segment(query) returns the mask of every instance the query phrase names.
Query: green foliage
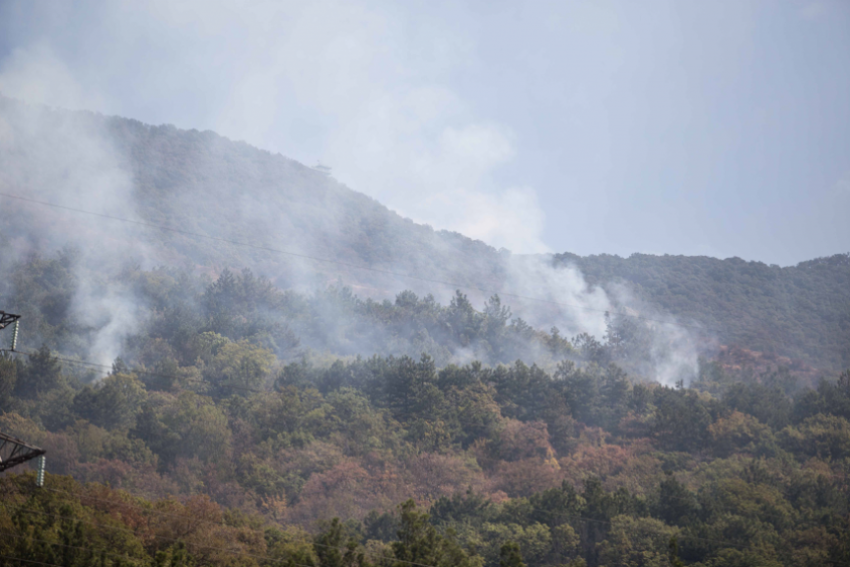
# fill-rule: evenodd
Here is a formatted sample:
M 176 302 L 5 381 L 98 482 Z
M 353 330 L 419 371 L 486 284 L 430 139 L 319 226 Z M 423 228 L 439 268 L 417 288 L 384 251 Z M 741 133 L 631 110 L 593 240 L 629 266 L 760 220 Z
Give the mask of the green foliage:
M 499 567 L 526 567 L 525 563 L 522 560 L 522 556 L 520 552 L 520 548 L 517 543 L 508 541 L 503 544 L 500 549 L 500 558 Z
M 7 411 L 11 409 L 14 398 L 15 387 L 17 382 L 17 374 L 18 366 L 15 360 L 9 354 L 3 353 L 0 356 L 0 411 Z
M 634 384 L 614 365 L 562 363 L 554 374 L 520 363 L 492 368 L 477 363 L 438 369 L 430 357 L 357 359 L 318 366 L 305 361 L 281 368 L 268 349 L 205 331 L 191 341 L 204 377 L 239 375 L 243 358 L 260 357 L 263 379 L 278 373 L 277 392 L 203 396 L 174 381 L 158 391 L 154 382 L 141 383 L 119 359 L 111 376 L 87 386 L 64 374 L 50 355 L 38 354 L 40 367 L 55 373 L 51 390 L 35 392 L 33 399 L 11 395 L 10 404 L 22 412 L 4 415 L 2 428 L 48 447 L 51 466 L 83 478 L 192 493 L 200 490 L 264 514 L 267 519 L 307 524 L 341 513 L 346 520 L 328 523 L 312 541 L 274 539 L 283 564 L 348 566 L 412 561 L 493 566 L 518 560 L 510 541 L 519 546 L 521 562 L 533 565 L 663 564 L 667 561 L 783 561 L 797 553 L 820 559 L 840 551 L 837 527 L 848 510 L 836 473 L 850 455 L 850 426 L 843 416 L 820 412 L 776 430 L 747 412 L 769 415 L 754 393 L 764 391 L 784 402 L 777 425 L 816 409 L 843 411 L 844 376 L 792 401 L 779 390 L 728 387 L 722 400 L 695 390 Z M 394 513 L 385 513 L 388 493 L 400 499 L 413 493 L 431 503 L 430 516 L 409 502 Z M 53 430 L 39 406 L 48 401 L 72 417 Z M 179 548 L 161 548 L 152 555 L 154 562 L 185 561 Z M 570 437 L 555 443 L 551 425 Z M 510 499 L 486 486 L 510 487 Z M 230 526 L 249 526 L 229 512 Z M 23 365 L 9 361 L 7 372 L 16 372 Z M 731 543 L 732 547 L 704 544 L 706 540 Z M 644 422 L 643 430 L 623 423 Z M 635 441 L 635 430 L 649 436 Z M 670 551 L 674 536 L 680 549 Z M 190 387 L 205 391 L 206 382 Z
M 86 386 L 75 395 L 73 403 L 73 411 L 79 415 L 85 415 L 94 424 L 109 429 L 127 429 L 132 427 L 146 397 L 145 388 L 135 376 L 130 374 L 111 374 L 94 387 Z
M 408 565 L 408 561 L 431 565 L 665 565 L 685 561 L 707 564 L 787 561 L 800 555 L 818 561 L 842 551 L 838 533 L 848 506 L 830 468 L 847 459 L 850 427 L 843 417 L 820 413 L 776 432 L 749 414 L 694 390 L 633 386 L 617 372 L 600 373 L 598 365 L 562 366 L 557 376 L 523 365 L 490 369 L 479 364 L 436 370 L 431 359 L 377 359 L 335 363 L 325 370 L 304 363 L 296 367 L 302 376 L 325 378 L 324 394 L 303 384 L 282 386 L 278 392 L 211 398 L 192 392 L 149 391 L 131 374 L 116 373 L 94 386 L 83 386 L 68 404 L 78 419 L 59 433 L 44 432 L 36 422 L 9 414 L 0 425 L 41 443 L 61 443 L 75 452 L 64 461 L 59 453 L 48 461 L 82 476 L 98 475 L 108 463 L 130 463 L 138 471 L 103 477 L 126 483 L 163 482 L 138 476 L 144 469 L 171 479 L 188 492 L 227 482 L 230 488 L 209 490 L 219 498 L 234 498 L 233 490 L 243 490 L 242 502 L 275 521 L 296 521 L 325 510 L 364 510 L 378 502 L 368 491 L 433 490 L 460 474 L 452 459 L 466 451 L 478 455 L 478 475 L 502 475 L 504 464 L 516 465 L 518 474 L 533 474 L 535 465 L 568 472 L 570 460 L 581 455 L 614 455 L 604 439 L 576 438 L 577 454 L 557 457 L 544 419 L 555 398 L 569 414 L 575 395 L 594 410 L 577 410 L 578 416 L 608 425 L 615 441 L 621 426 L 603 406 L 610 401 L 619 407 L 614 415 L 642 415 L 656 424 L 649 429 L 654 449 L 678 473 L 643 477 L 659 488 L 640 496 L 625 488 L 616 467 L 582 461 L 599 474 L 582 476 L 579 491 L 570 480 L 509 500 L 471 488 L 463 492 L 422 492 L 437 495 L 428 515 L 409 500 L 394 514 L 375 511 L 326 523 L 312 539 L 287 535 L 263 536 L 269 551 L 282 565 L 323 566 Z M 151 547 L 142 541 L 153 564 L 189 564 L 191 546 Z M 83 524 L 66 524 L 61 541 L 90 543 Z M 257 530 L 261 525 L 232 511 L 225 522 L 235 529 Z M 208 360 L 213 361 L 232 341 L 209 335 Z M 422 424 L 445 428 L 440 437 L 419 429 Z M 414 455 L 410 448 L 420 451 L 438 449 L 447 455 Z M 600 430 L 576 421 L 582 436 Z M 637 460 L 624 454 L 627 467 L 639 467 Z M 68 556 L 68 561 L 92 561 L 90 556 Z M 341 509 L 327 504 L 341 499 L 349 503 Z M 68 386 L 60 375 L 57 391 Z M 680 479 L 699 485 L 695 492 Z M 12 400 L 24 409 L 29 400 Z M 756 454 L 776 461 L 752 460 Z M 624 379 L 626 388 L 610 388 Z
M 62 380 L 61 369 L 61 364 L 57 358 L 53 356 L 46 345 L 42 345 L 40 349 L 28 358 L 27 362 L 18 373 L 15 390 L 15 395 L 20 398 L 29 399 L 35 398 L 42 394 L 59 386 Z
M 556 329 L 542 334 L 513 319 L 496 296 L 479 311 L 459 292 L 447 307 L 405 291 L 392 302 L 361 301 L 344 289 L 327 289 L 310 298 L 280 291 L 249 272 L 228 273 L 203 284 L 177 272 L 155 271 L 128 275 L 155 307 L 150 325 L 131 340 L 109 376 L 94 382 L 43 348 L 29 357 L 0 358 L 0 428 L 48 449 L 48 470 L 149 495 L 178 495 L 180 500 L 136 504 L 143 510 L 159 510 L 212 519 L 214 526 L 196 540 L 153 544 L 148 534 L 160 534 L 124 507 L 112 518 L 129 526 L 135 557 L 153 565 L 250 564 L 257 559 L 214 553 L 203 546 L 218 540 L 289 566 L 444 565 L 585 565 L 768 564 L 815 565 L 844 554 L 847 505 L 845 479 L 850 450 L 850 373 L 824 378 L 814 390 L 801 390 L 787 372 L 733 373 L 719 363 L 704 361 L 695 388 L 670 388 L 639 381 L 618 364 L 641 371 L 651 328 L 612 319 L 604 342 L 585 335 L 566 341 Z M 86 530 L 92 502 L 81 498 L 71 520 L 48 527 L 26 524 L 27 547 L 9 550 L 61 564 L 110 564 L 112 549 Z M 286 344 L 287 329 L 333 353 L 359 332 L 388 342 L 385 356 L 338 358 L 305 350 L 297 358 Z M 552 357 L 539 365 L 507 358 L 531 345 Z M 94 555 L 75 555 L 36 541 L 83 543 Z M 461 365 L 444 363 L 461 347 L 486 359 Z M 341 335 L 327 335 L 325 321 L 344 314 Z M 0 511 L 0 531 L 18 521 Z M 409 348 L 429 341 L 431 355 Z
M 362 550 L 358 550 L 357 542 L 352 538 L 344 539 L 344 527 L 338 518 L 334 518 L 323 532 L 316 536 L 314 543 L 314 552 L 317 558 L 317 567 L 367 567 L 371 564 L 367 560 Z
M 667 567 L 669 563 L 669 542 L 675 537 L 677 530 L 656 519 L 648 518 L 635 518 L 627 516 L 617 516 L 612 519 L 610 530 L 606 539 L 599 545 L 599 561 L 601 565 L 614 565 L 626 567 Z
M 842 417 L 831 415 L 820 414 L 805 419 L 801 424 L 795 427 L 790 426 L 781 432 L 781 443 L 790 451 L 798 455 L 810 456 L 827 459 L 841 460 L 850 457 L 850 422 Z
M 661 388 L 656 390 L 654 404 L 656 408 L 653 422 L 653 434 L 659 441 L 665 449 L 676 451 L 699 451 L 707 446 L 709 434 L 708 427 L 712 423 L 711 407 L 704 403 L 696 392 L 691 390 Z
M 816 390 L 809 390 L 801 393 L 793 411 L 794 416 L 797 421 L 820 414 L 835 415 L 850 420 L 850 368 L 841 373 L 836 381 L 824 380 L 820 381 Z
M 210 383 L 214 390 L 221 395 L 228 395 L 248 391 L 259 388 L 270 373 L 274 357 L 272 353 L 266 349 L 243 341 L 236 343 L 220 341 L 210 347 L 213 355 L 203 371 L 204 379 Z M 221 340 L 221 336 L 215 335 L 213 340 Z M 205 333 L 201 336 L 210 335 Z
M 675 479 L 673 475 L 668 473 L 667 477 L 660 482 L 658 501 L 654 515 L 669 525 L 686 525 L 697 520 L 700 509 L 696 496 Z
M 765 454 L 772 455 L 777 452 L 775 438 L 769 426 L 762 424 L 754 417 L 734 410 L 729 416 L 721 418 L 710 425 L 708 429 L 715 453 L 721 456 L 728 456 L 735 452 L 746 452 L 756 454 Z
M 409 500 L 399 507 L 400 526 L 398 534 L 399 541 L 392 544 L 395 560 L 394 567 L 401 567 L 410 563 L 416 563 L 433 567 L 476 567 L 479 563 L 465 552 L 451 532 L 441 535 L 429 521 L 428 513 L 420 512 L 412 500 Z
M 745 384 L 739 383 L 732 386 L 723 396 L 724 400 L 729 407 L 750 415 L 774 429 L 779 430 L 790 422 L 792 407 L 791 401 L 780 389 L 756 383 Z

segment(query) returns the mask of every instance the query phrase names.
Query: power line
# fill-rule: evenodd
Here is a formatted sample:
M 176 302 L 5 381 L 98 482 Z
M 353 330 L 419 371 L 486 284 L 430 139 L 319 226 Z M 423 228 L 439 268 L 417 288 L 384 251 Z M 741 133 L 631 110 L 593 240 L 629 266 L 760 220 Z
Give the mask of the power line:
M 114 504 L 114 501 L 76 493 L 68 491 L 43 487 L 42 490 L 66 494 L 70 496 L 74 496 L 81 500 L 92 500 Z M 154 510 L 130 503 L 122 502 L 125 505 L 150 514 L 165 517 L 172 517 L 184 520 L 185 516 L 164 512 Z M 397 559 L 394 561 L 403 563 L 417 567 L 433 567 L 435 566 Z M 343 551 L 347 550 L 347 547 L 333 546 L 312 542 L 312 545 L 325 548 L 335 549 Z M 199 519 L 198 523 L 204 523 L 215 526 L 220 526 L 220 524 L 213 522 L 209 520 Z M 365 554 L 379 557 L 383 557 L 378 555 L 364 550 Z M 252 530 L 259 535 L 263 534 L 258 530 Z
M 208 385 L 212 387 L 218 387 L 234 389 L 254 393 L 264 394 L 271 393 L 267 390 L 230 384 L 213 384 L 202 379 L 195 379 L 189 378 L 182 381 L 200 385 Z M 76 364 L 109 370 L 112 370 L 112 366 L 64 357 L 57 355 L 50 355 L 55 359 L 72 364 Z M 166 378 L 172 378 L 173 376 L 144 370 L 134 369 L 129 369 L 127 372 L 138 375 L 143 375 Z M 30 357 L 38 353 L 30 351 L 17 350 L 4 352 L 13 352 Z M 555 511 L 539 510 L 536 512 L 558 514 Z M 68 494 L 74 494 L 67 491 L 61 491 L 54 489 L 44 489 L 56 492 L 64 492 Z M 830 478 L 843 478 L 832 474 Z M 586 519 L 589 521 L 598 521 L 600 520 Z
M 536 515 L 540 514 L 545 515 L 556 516 L 568 520 L 573 520 L 587 524 L 593 524 L 605 526 L 610 528 L 612 525 L 612 520 L 602 520 L 594 518 L 589 518 L 579 515 L 563 514 L 555 510 L 535 509 L 531 515 Z M 720 546 L 734 547 L 740 549 L 746 549 L 750 546 L 733 542 L 729 540 L 717 540 L 686 533 L 680 531 L 676 536 L 677 538 L 714 544 Z M 632 519 L 641 519 L 648 518 L 657 519 L 650 516 L 641 516 L 643 517 L 627 516 Z M 676 528 L 682 530 L 682 526 L 672 525 L 664 523 L 669 527 Z M 850 565 L 846 563 L 836 563 L 842 565 Z
M 16 557 L 3 555 L 0 555 L 0 558 L 5 559 L 14 560 L 27 563 L 34 564 L 43 565 L 53 567 L 63 567 L 53 563 L 48 563 L 37 561 L 26 559 Z
M 563 515 L 556 511 L 548 510 L 536 510 L 535 514 L 541 513 L 546 514 L 557 515 L 566 519 L 576 520 L 582 522 L 600 524 L 610 526 L 610 521 L 594 519 L 576 515 Z M 689 534 L 682 533 L 678 536 L 684 539 L 700 541 L 734 547 L 743 548 L 747 547 L 729 541 L 708 539 Z M 102 368 L 111 369 L 109 366 L 85 361 L 80 361 L 56 356 L 55 358 L 69 362 Z M 225 387 L 231 387 L 257 393 L 267 393 L 267 391 L 253 388 L 223 385 Z M 166 377 L 165 375 L 141 371 L 130 370 L 131 372 L 139 374 L 146 374 L 155 376 Z M 56 492 L 62 492 L 71 495 L 75 494 L 67 491 L 45 488 L 45 490 Z M 150 510 L 150 513 L 160 515 L 179 516 L 172 514 L 167 514 Z M 407 563 L 421 567 L 431 567 L 433 566 L 401 561 Z M 89 496 L 85 496 L 85 498 L 107 502 L 109 501 Z M 31 357 L 33 353 L 22 351 L 15 351 Z M 125 503 L 123 504 L 140 509 L 144 509 L 136 505 Z M 208 382 L 198 381 L 195 383 L 208 384 Z M 336 549 L 344 550 L 345 548 L 340 547 Z
M 216 384 L 200 379 L 187 378 L 182 381 L 202 385 L 208 385 L 212 387 L 227 388 L 257 393 L 269 393 L 265 390 L 232 384 Z M 103 369 L 110 371 L 114 368 L 108 365 L 70 358 L 59 355 L 50 354 L 51 357 L 62 362 Z M 128 372 L 133 374 L 165 378 L 173 378 L 173 375 L 168 375 L 145 370 L 133 369 L 128 369 Z M 19 350 L 12 351 L 0 348 L 0 352 L 21 354 L 30 357 L 36 356 L 39 352 Z
M 535 509 L 532 515 L 546 515 L 555 516 L 567 521 L 576 521 L 580 523 L 601 525 L 610 528 L 612 524 L 611 520 L 602 520 L 575 514 L 562 513 L 555 510 Z M 680 531 L 676 536 L 681 539 L 708 543 L 716 545 L 741 549 L 747 549 L 749 546 L 728 540 L 720 540 L 708 538 L 686 533 Z M 113 501 L 63 490 L 44 488 L 45 490 L 77 497 L 81 500 L 88 499 L 108 503 L 115 503 Z M 153 515 L 182 518 L 182 516 L 154 510 L 128 503 L 122 501 L 122 504 L 138 509 Z M 396 559 L 395 561 L 419 567 L 435 567 L 430 565 Z M 342 550 L 347 550 L 346 547 L 326 545 L 312 542 L 313 546 Z M 198 523 L 204 523 L 216 526 L 220 524 L 206 520 L 200 519 Z M 263 535 L 259 530 L 252 530 L 256 533 Z M 682 530 L 680 526 L 669 526 Z M 846 563 L 835 563 L 839 565 L 850 565 Z M 370 554 L 376 557 L 383 557 L 376 554 Z M 367 556 L 371 553 L 364 551 Z
M 197 544 L 181 539 L 168 538 L 151 534 L 146 537 L 178 543 L 182 542 L 188 547 L 221 551 L 231 554 L 273 561 L 281 559 L 268 556 L 237 551 L 225 548 Z M 105 528 L 132 534 L 138 536 L 135 530 L 106 525 L 79 519 L 78 522 L 101 529 Z M 61 519 L 66 517 L 19 506 L 14 509 L 20 512 L 34 514 Z M 437 567 L 432 565 L 419 563 L 398 559 L 393 559 L 394 562 L 407 564 L 416 567 Z M 346 547 L 331 546 L 310 542 L 310 545 L 344 551 L 348 551 Z M 144 510 L 153 515 L 175 516 L 171 514 L 165 514 L 151 510 Z M 382 555 L 375 554 L 362 549 L 363 554 L 381 558 Z M 199 522 L 221 527 L 221 524 L 203 520 L 199 520 Z M 297 563 L 289 563 L 297 567 L 315 567 Z M 0 507 L 11 510 L 11 508 L 0 502 Z M 256 530 L 251 530 L 262 536 L 263 534 Z M 53 491 L 62 492 L 73 494 L 66 491 Z M 24 536 L 12 536 L 20 538 Z
M 42 487 L 41 490 L 52 492 L 59 494 L 64 494 L 78 498 L 80 501 L 89 500 L 116 505 L 116 501 L 64 490 Z M 163 517 L 171 517 L 179 519 L 185 519 L 186 515 L 158 511 L 142 506 L 123 501 L 119 501 L 121 505 L 140 510 L 146 513 Z M 211 521 L 200 519 L 199 522 L 206 523 L 213 525 L 222 525 Z
M 191 542 L 181 539 L 170 538 L 151 534 L 147 536 L 140 536 L 135 530 L 102 524 L 81 519 L 77 519 L 78 522 L 101 529 L 105 528 L 132 534 L 138 537 L 147 537 L 175 543 L 184 543 L 188 548 L 205 549 L 224 552 L 234 555 L 238 555 L 260 559 L 275 561 L 279 559 L 268 556 L 243 552 L 225 548 L 200 544 Z M 55 518 L 63 519 L 68 517 L 18 506 L 14 509 L 24 513 L 35 514 Z M 314 567 L 297 563 L 291 563 L 297 567 Z M 0 507 L 11 509 L 10 507 L 0 502 Z M 422 566 L 425 567 L 434 567 L 432 566 Z
M 227 549 L 213 546 L 207 546 L 196 544 L 183 540 L 150 534 L 148 537 L 173 542 L 182 542 L 189 546 L 226 552 L 235 555 L 239 555 L 261 559 L 276 560 L 272 557 Z M 679 532 L 675 537 L 682 539 L 710 543 L 720 546 L 731 547 L 739 549 L 748 549 L 750 546 L 726 540 L 716 540 Z M 536 510 L 535 513 L 540 512 L 556 514 L 566 520 L 572 520 L 587 524 L 594 524 L 611 527 L 611 520 L 602 520 L 571 514 L 563 514 L 550 510 Z M 78 519 L 76 521 L 99 528 L 106 528 L 138 535 L 135 530 L 105 525 Z M 14 509 L 22 512 L 42 515 L 57 518 L 66 518 L 66 516 L 61 516 L 19 506 Z M 392 560 L 417 567 L 436 567 L 431 565 L 397 559 Z M 327 548 L 348 551 L 347 547 L 324 545 L 311 541 L 310 545 Z M 104 501 L 106 500 L 85 496 L 81 497 L 73 493 L 54 489 L 53 492 L 62 492 L 77 497 Z M 144 510 L 152 515 L 167 516 L 174 515 L 146 509 Z M 215 526 L 222 525 L 206 520 L 199 520 L 199 523 L 205 523 Z M 382 555 L 371 553 L 364 549 L 363 554 L 383 558 Z M 850 566 L 847 562 L 832 562 L 836 565 Z M 294 563 L 298 567 L 310 567 L 305 565 Z M 12 509 L 4 504 L 0 503 L 3 508 Z M 261 535 L 263 534 L 257 530 L 251 530 Z M 90 548 L 77 548 L 90 550 Z
M 53 542 L 46 540 L 40 539 L 27 535 L 20 535 L 12 532 L 0 530 L 1 533 L 16 539 L 23 540 L 40 542 L 49 545 L 62 547 L 68 549 L 74 549 L 93 552 L 115 558 L 125 559 L 135 564 L 140 564 L 138 563 L 144 559 L 131 557 L 131 556 L 112 553 L 105 550 L 100 550 L 92 548 L 69 545 L 57 542 Z
M 611 527 L 612 521 L 586 517 L 579 514 L 564 514 L 555 510 L 535 509 L 534 515 L 540 514 L 554 516 L 567 520 L 576 521 L 587 524 L 594 524 Z M 715 545 L 745 549 L 749 546 L 726 540 L 719 540 L 701 537 L 696 535 L 681 532 L 676 535 L 682 539 L 710 543 Z M 69 495 L 80 500 L 93 500 L 113 504 L 115 501 L 59 489 L 43 488 L 43 490 Z M 174 517 L 180 519 L 185 519 L 181 515 L 158 511 L 127 502 L 119 502 L 122 504 L 140 510 L 148 514 L 163 517 Z M 317 546 L 345 551 L 349 548 L 343 547 L 326 545 L 313 542 L 311 544 Z M 420 567 L 432 567 L 434 566 L 403 560 L 396 561 Z M 57 517 L 43 512 L 27 509 L 20 505 L 19 510 Z M 199 522 L 219 527 L 221 524 L 200 518 Z M 134 533 L 134 531 L 111 526 L 107 526 L 113 529 Z M 217 549 L 239 554 L 239 552 L 208 546 L 209 549 Z M 244 555 L 261 558 L 269 558 L 264 556 L 244 553 Z M 152 535 L 151 537 L 173 541 L 181 541 Z M 101 527 L 108 527 L 101 524 L 86 523 Z M 834 562 L 838 565 L 850 565 L 849 563 Z M 258 530 L 251 530 L 256 533 L 262 536 L 262 532 Z M 10 509 L 6 505 L 0 504 L 5 508 Z
M 708 327 L 667 321 L 628 313 L 560 302 L 512 293 L 487 289 L 474 285 L 451 282 L 376 268 L 369 266 L 309 255 L 210 235 L 176 228 L 170 226 L 109 215 L 5 193 L 0 193 L 0 197 L 4 197 L 34 204 L 136 225 L 193 237 L 206 239 L 219 242 L 319 262 L 338 265 L 400 278 L 408 278 L 456 289 L 471 288 L 480 292 L 547 304 L 637 319 L 667 325 L 705 331 L 720 332 Z

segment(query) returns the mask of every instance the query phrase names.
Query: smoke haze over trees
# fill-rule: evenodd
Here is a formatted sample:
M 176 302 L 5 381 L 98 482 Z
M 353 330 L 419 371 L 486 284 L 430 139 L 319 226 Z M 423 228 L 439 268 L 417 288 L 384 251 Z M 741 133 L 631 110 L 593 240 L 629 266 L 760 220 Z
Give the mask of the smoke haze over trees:
M 848 561 L 847 464 L 850 460 L 850 378 L 847 373 L 850 315 L 847 254 L 782 268 L 730 259 L 647 256 L 520 256 L 456 234 L 416 224 L 316 169 L 213 134 L 36 106 L 5 98 L 0 99 L 0 194 L 0 308 L 23 315 L 19 354 L 0 356 L 0 429 L 48 449 L 48 490 L 34 492 L 27 474 L 0 478 L 0 554 L 56 564 L 252 565 L 527 566 L 819 564 Z
M 219 317 L 217 331 L 228 324 L 223 315 L 210 314 L 210 298 L 201 306 L 203 290 L 228 268 L 235 273 L 246 268 L 264 281 L 266 299 L 233 296 L 234 291 L 223 292 L 218 308 L 246 318 L 239 302 L 255 317 L 262 316 L 282 329 L 302 325 L 275 349 L 279 355 L 288 343 L 344 354 L 416 354 L 419 348 L 443 362 L 477 358 L 490 362 L 537 359 L 541 350 L 504 350 L 491 358 L 492 344 L 477 352 L 466 329 L 438 330 L 421 320 L 404 330 L 397 346 L 380 330 L 346 332 L 327 304 L 308 333 L 292 311 L 295 297 L 323 293 L 328 284 L 378 302 L 389 300 L 418 312 L 434 308 L 414 305 L 421 299 L 449 306 L 459 288 L 478 311 L 497 293 L 512 313 L 500 325 L 549 331 L 555 326 L 565 338 L 587 333 L 602 342 L 607 329 L 606 312 L 640 315 L 638 326 L 652 329 L 644 339 L 644 377 L 673 383 L 682 372 L 694 377 L 697 356 L 723 343 L 800 359 L 814 367 L 839 368 L 846 362 L 850 290 L 842 283 L 850 276 L 846 256 L 781 269 L 750 263 L 679 258 L 632 259 L 516 256 L 459 235 L 415 224 L 314 169 L 210 133 L 149 126 L 130 120 L 54 110 L 2 99 L 3 192 L 105 215 L 99 217 L 3 198 L 4 274 L 9 275 L 38 257 L 69 277 L 56 292 L 62 298 L 51 324 L 64 317 L 74 322 L 62 339 L 35 317 L 25 338 L 33 348 L 46 339 L 56 349 L 64 346 L 60 341 L 79 341 L 67 351 L 108 364 L 125 352 L 126 341 L 143 326 L 152 324 L 153 298 L 134 282 L 131 273 L 167 267 L 181 271 L 180 292 L 197 317 Z M 4 277 L 6 309 L 12 311 L 32 302 L 31 318 L 41 309 L 31 299 L 32 285 Z M 272 287 L 290 294 L 287 310 L 279 298 L 271 299 Z M 377 306 L 354 309 L 374 320 Z M 159 230 L 146 224 L 176 228 L 184 233 Z M 395 299 L 404 290 L 412 291 L 411 299 Z

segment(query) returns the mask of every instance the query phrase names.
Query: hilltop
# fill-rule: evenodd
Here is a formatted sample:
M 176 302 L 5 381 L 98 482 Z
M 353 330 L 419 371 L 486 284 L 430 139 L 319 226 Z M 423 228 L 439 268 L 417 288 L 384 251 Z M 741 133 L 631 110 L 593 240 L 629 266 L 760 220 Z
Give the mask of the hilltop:
M 277 288 L 309 294 L 330 284 L 349 288 L 362 299 L 392 300 L 405 289 L 448 305 L 459 288 L 478 310 L 497 291 L 514 315 L 547 332 L 553 325 L 572 335 L 587 330 L 601 341 L 605 330 L 602 311 L 610 309 L 684 323 L 702 348 L 710 344 L 723 344 L 796 359 L 818 368 L 840 369 L 850 363 L 850 262 L 845 254 L 784 268 L 736 259 L 635 255 L 627 259 L 606 255 L 582 257 L 567 253 L 529 259 L 498 251 L 483 242 L 416 223 L 336 181 L 325 172 L 214 133 L 147 125 L 131 119 L 49 109 L 0 97 L 0 189 L 5 193 L 98 213 L 100 217 L 4 198 L 0 199 L 0 241 L 7 252 L 0 261 L 0 270 L 6 277 L 2 297 L 7 310 L 17 309 L 27 290 L 15 289 L 9 274 L 36 255 L 64 254 L 77 280 L 66 302 L 88 329 L 115 328 L 102 313 L 144 310 L 134 291 L 109 285 L 134 270 L 178 269 L 213 282 L 226 270 L 248 269 Z M 534 304 L 515 295 L 554 301 L 562 305 Z M 172 227 L 184 232 L 163 231 L 149 225 Z M 112 217 L 131 219 L 140 225 L 116 221 Z
M 151 126 L 131 119 L 49 109 L 0 98 L 0 114 L 5 132 L 0 162 L 3 167 L 0 186 L 9 193 L 74 204 L 77 208 L 212 236 L 214 240 L 148 229 L 138 233 L 130 226 L 91 217 L 64 215 L 75 229 L 72 234 L 43 234 L 67 228 L 45 222 L 42 209 L 6 199 L 3 204 L 7 237 L 25 235 L 32 240 L 92 245 L 91 236 L 102 237 L 102 231 L 141 240 L 130 246 L 147 263 L 240 269 L 247 267 L 283 286 L 343 279 L 346 283 L 374 286 L 386 292 L 417 285 L 417 279 L 402 280 L 377 271 L 359 270 L 357 266 L 434 279 L 438 276 L 452 277 L 460 282 L 494 283 L 493 271 L 499 269 L 498 251 L 479 241 L 411 222 L 365 195 L 347 188 L 325 172 L 207 131 L 181 130 L 169 125 Z M 106 243 L 122 253 L 128 246 L 117 239 Z M 252 246 L 235 246 L 224 241 L 247 243 Z M 307 256 L 331 262 L 309 260 Z

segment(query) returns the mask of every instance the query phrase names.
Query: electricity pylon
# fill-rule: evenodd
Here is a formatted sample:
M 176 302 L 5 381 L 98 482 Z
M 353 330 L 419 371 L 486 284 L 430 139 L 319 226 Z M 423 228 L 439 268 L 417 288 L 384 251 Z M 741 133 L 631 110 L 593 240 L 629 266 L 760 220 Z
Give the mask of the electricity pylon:
M 6 311 L 0 311 L 0 331 L 11 324 L 14 324 L 11 345 L 11 349 L 13 352 L 16 348 L 18 333 L 18 322 L 21 317 L 22 316 L 4 312 Z
M 0 432 L 0 473 L 32 459 L 39 458 L 37 480 L 37 485 L 42 487 L 44 476 L 45 455 L 46 451 L 38 447 L 32 446 L 21 440 Z M 0 331 L 10 324 L 14 324 L 10 350 L 15 352 L 17 341 L 20 316 L 0 311 Z
M 39 457 L 45 454 L 45 450 L 37 447 L 31 446 L 19 439 L 7 435 L 0 432 L 0 472 L 1 472 L 32 459 Z
M 20 315 L 11 314 L 4 311 L 0 310 L 0 330 L 4 329 L 8 325 L 20 319 Z

